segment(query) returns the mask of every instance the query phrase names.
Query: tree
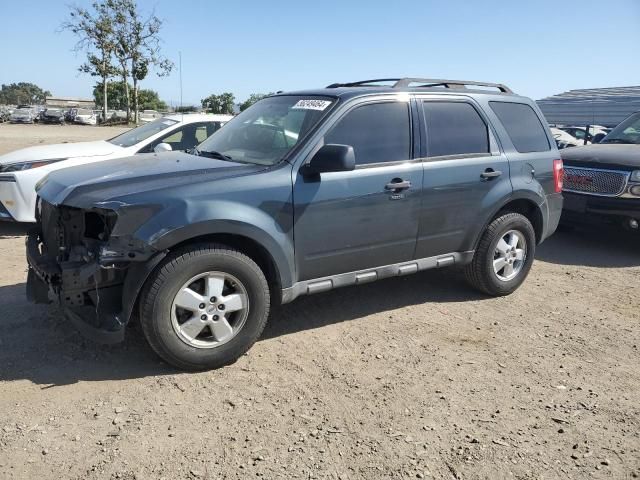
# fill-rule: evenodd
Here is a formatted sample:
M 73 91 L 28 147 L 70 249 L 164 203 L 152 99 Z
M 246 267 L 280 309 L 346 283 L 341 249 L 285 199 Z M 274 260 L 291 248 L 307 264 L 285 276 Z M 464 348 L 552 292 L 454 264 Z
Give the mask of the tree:
M 11 105 L 24 104 L 41 104 L 45 102 L 47 96 L 51 96 L 51 92 L 43 90 L 38 86 L 32 83 L 24 82 L 19 82 L 1 86 L 0 93 L 0 104 L 7 104 Z
M 266 94 L 256 93 L 252 93 L 247 100 L 239 104 L 239 108 L 241 112 L 245 110 L 251 106 L 258 101 L 264 98 L 273 94 L 273 93 Z
M 188 106 L 181 106 L 177 107 L 174 109 L 175 113 L 188 113 L 197 112 L 198 110 L 199 109 L 195 106 L 192 105 Z
M 150 109 L 148 110 L 165 111 L 168 109 L 168 105 L 163 101 L 159 98 L 159 94 L 155 91 L 150 89 L 140 89 L 139 94 L 138 92 L 140 109 L 143 110 Z
M 107 82 L 108 105 L 111 109 L 122 110 L 126 110 L 128 101 L 125 90 L 125 86 L 119 82 Z M 102 105 L 104 100 L 103 97 L 104 88 L 101 81 L 94 86 L 93 94 L 96 105 Z M 129 89 L 130 85 L 128 85 Z
M 112 56 L 115 48 L 114 37 L 114 19 L 111 11 L 105 2 L 96 0 L 92 5 L 92 10 L 72 5 L 68 20 L 62 23 L 61 28 L 72 32 L 79 38 L 74 50 L 87 52 L 87 61 L 78 68 L 81 72 L 100 77 L 102 81 L 103 118 L 106 118 L 108 94 L 107 89 L 108 79 L 117 72 L 112 62 Z
M 138 83 L 146 78 L 152 66 L 156 69 L 159 76 L 169 75 L 173 67 L 173 63 L 161 55 L 160 40 L 159 34 L 163 22 L 152 12 L 145 20 L 139 11 L 135 0 L 105 0 L 116 21 L 115 38 L 116 49 L 115 54 L 118 59 L 122 77 L 126 86 L 126 77 L 130 74 L 133 81 L 133 89 L 135 120 L 138 123 L 139 100 Z
M 234 114 L 235 98 L 233 94 L 228 92 L 226 92 L 219 95 L 213 94 L 201 100 L 202 107 L 207 112 L 217 114 Z

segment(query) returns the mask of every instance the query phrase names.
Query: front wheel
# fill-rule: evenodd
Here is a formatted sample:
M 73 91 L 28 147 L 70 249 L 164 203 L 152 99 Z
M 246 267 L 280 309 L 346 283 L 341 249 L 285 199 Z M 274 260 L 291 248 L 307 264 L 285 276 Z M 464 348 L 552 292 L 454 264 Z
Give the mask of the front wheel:
M 475 288 L 489 295 L 496 296 L 502 296 L 511 294 L 521 285 L 528 275 L 535 255 L 536 239 L 533 227 L 526 217 L 517 213 L 505 213 L 494 219 L 484 232 L 479 243 L 471 263 L 465 267 L 465 275 L 469 283 Z
M 170 364 L 182 369 L 197 370 L 216 368 L 231 363 L 246 352 L 256 341 L 266 325 L 270 303 L 269 288 L 264 274 L 255 262 L 241 252 L 216 244 L 203 244 L 191 246 L 175 252 L 165 259 L 147 281 L 140 300 L 142 329 L 150 345 L 158 355 Z

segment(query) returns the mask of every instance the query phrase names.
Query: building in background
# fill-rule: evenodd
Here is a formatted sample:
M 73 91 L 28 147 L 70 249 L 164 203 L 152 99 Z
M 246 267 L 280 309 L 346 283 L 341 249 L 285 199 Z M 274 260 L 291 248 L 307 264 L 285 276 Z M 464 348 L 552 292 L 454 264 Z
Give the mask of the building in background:
M 95 104 L 93 99 L 87 99 L 72 97 L 64 97 L 50 96 L 46 98 L 45 103 L 47 107 L 58 108 L 83 108 L 92 110 L 95 109 Z
M 615 126 L 631 114 L 640 111 L 640 86 L 604 88 L 572 90 L 537 101 L 548 122 L 555 125 L 572 125 L 576 126 L 599 125 L 611 127 Z

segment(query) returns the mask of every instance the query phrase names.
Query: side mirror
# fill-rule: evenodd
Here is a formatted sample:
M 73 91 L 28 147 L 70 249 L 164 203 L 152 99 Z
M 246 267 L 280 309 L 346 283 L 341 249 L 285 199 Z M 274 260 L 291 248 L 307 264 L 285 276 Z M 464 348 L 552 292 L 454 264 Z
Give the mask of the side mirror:
M 325 172 L 330 172 L 351 171 L 355 169 L 355 154 L 352 146 L 335 144 L 327 144 L 320 148 L 314 155 L 309 163 L 304 166 L 304 174 L 319 174 Z
M 157 153 L 169 151 L 172 151 L 172 148 L 170 144 L 162 142 L 164 143 L 162 143 L 157 144 L 154 148 L 154 152 Z

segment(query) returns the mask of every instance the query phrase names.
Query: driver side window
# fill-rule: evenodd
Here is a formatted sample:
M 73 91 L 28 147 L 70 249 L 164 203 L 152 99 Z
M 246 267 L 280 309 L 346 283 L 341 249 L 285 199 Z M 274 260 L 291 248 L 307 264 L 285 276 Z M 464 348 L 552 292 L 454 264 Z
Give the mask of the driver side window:
M 409 111 L 409 106 L 407 102 L 386 102 L 368 104 L 356 107 L 339 120 L 329 133 L 325 135 L 324 143 L 349 145 L 353 147 L 356 159 L 356 165 L 375 164 L 407 160 L 411 158 L 411 133 Z

